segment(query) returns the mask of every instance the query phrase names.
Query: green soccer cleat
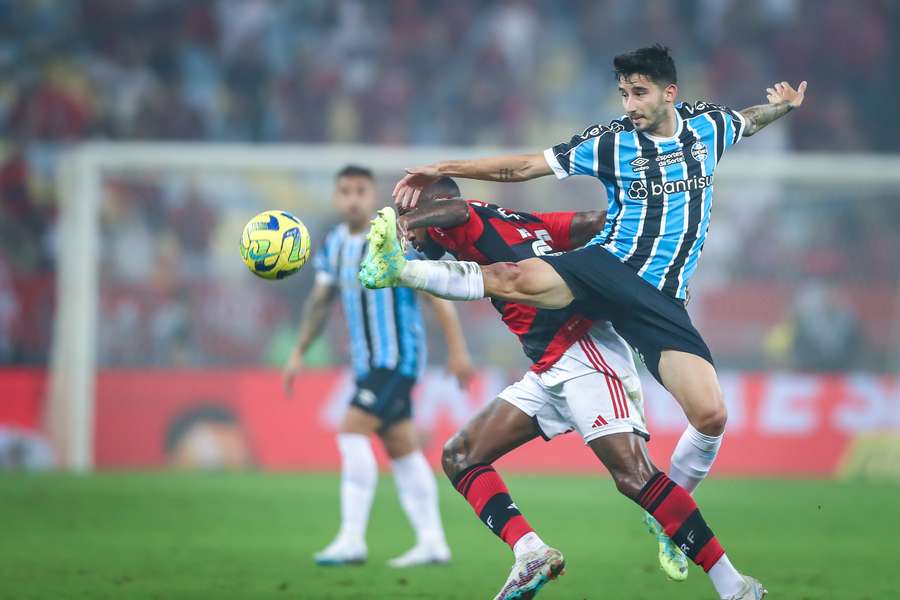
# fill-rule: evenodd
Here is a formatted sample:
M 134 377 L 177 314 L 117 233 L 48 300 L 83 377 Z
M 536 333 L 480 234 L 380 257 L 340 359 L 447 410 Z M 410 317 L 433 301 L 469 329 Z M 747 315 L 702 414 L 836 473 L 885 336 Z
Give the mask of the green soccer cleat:
M 677 547 L 674 543 L 665 533 L 660 525 L 655 518 L 648 513 L 645 513 L 644 522 L 650 532 L 656 536 L 659 547 L 658 557 L 661 569 L 671 579 L 678 582 L 686 580 L 688 573 L 688 563 L 687 558 L 681 549 Z
M 367 255 L 361 264 L 358 276 L 360 281 L 366 288 L 375 289 L 397 286 L 400 276 L 406 263 L 403 247 L 397 235 L 396 214 L 393 208 L 386 207 L 378 211 L 378 216 L 371 221 L 371 228 L 367 235 L 368 245 Z

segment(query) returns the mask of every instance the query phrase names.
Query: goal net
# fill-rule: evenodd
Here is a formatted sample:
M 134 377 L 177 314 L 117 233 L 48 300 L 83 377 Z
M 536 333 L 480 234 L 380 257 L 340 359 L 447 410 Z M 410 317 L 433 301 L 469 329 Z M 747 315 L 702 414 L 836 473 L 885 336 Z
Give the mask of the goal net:
M 255 214 L 274 207 L 292 212 L 305 222 L 313 238 L 313 253 L 336 218 L 330 202 L 335 171 L 352 162 L 374 170 L 384 204 L 404 168 L 443 159 L 495 154 L 496 149 L 333 146 L 130 144 L 84 144 L 68 154 L 58 175 L 60 205 L 58 278 L 47 424 L 66 467 L 90 470 L 98 453 L 95 429 L 98 373 L 211 371 L 225 373 L 244 367 L 278 367 L 295 337 L 299 309 L 312 283 L 312 267 L 280 283 L 254 279 L 239 259 L 238 238 L 244 223 Z M 865 342 L 848 361 L 846 369 L 897 370 L 899 329 L 896 232 L 900 221 L 896 191 L 900 178 L 900 159 L 879 156 L 759 155 L 735 151 L 717 172 L 715 205 L 709 243 L 691 289 L 691 312 L 724 368 L 748 369 L 793 367 L 785 339 L 793 327 L 792 310 L 822 310 L 820 297 L 840 289 Z M 460 182 L 463 195 L 518 209 L 549 211 L 605 207 L 603 187 L 585 177 L 559 182 L 546 178 L 525 184 L 498 185 L 473 181 Z M 526 365 L 520 349 L 485 302 L 461 306 L 465 331 L 477 364 L 520 371 Z M 345 363 L 340 327 L 311 352 L 310 364 L 340 368 Z M 432 364 L 442 361 L 441 344 L 429 344 Z M 126 436 L 140 437 L 140 426 Z

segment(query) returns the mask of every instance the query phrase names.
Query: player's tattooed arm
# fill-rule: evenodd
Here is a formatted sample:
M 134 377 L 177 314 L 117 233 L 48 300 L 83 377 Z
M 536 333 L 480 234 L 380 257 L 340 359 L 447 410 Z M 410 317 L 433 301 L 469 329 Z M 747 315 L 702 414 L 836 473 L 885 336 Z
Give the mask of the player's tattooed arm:
M 469 160 L 458 160 L 442 161 L 434 164 L 407 169 L 407 173 L 396 185 L 392 195 L 396 204 L 404 209 L 414 208 L 417 204 L 420 195 L 427 186 L 442 177 L 454 177 L 501 182 L 513 182 L 524 181 L 553 174 L 542 153 L 530 154 L 506 155 Z
M 768 104 L 749 107 L 739 111 L 746 121 L 746 125 L 743 133 L 744 137 L 753 135 L 761 129 L 801 105 L 804 99 L 807 82 L 803 80 L 796 90 L 786 82 L 777 83 L 767 89 Z
M 402 230 L 414 229 L 424 227 L 434 227 L 449 228 L 458 226 L 467 222 L 469 218 L 468 204 L 462 199 L 446 199 L 432 202 L 399 216 L 398 223 Z
M 570 226 L 569 236 L 572 246 L 576 248 L 584 245 L 602 231 L 605 224 L 607 213 L 606 209 L 601 211 L 583 211 L 576 213 Z
M 542 154 L 532 154 L 506 155 L 471 160 L 445 161 L 436 164 L 435 168 L 441 176 L 459 177 L 500 182 L 514 182 L 525 181 L 553 173 Z

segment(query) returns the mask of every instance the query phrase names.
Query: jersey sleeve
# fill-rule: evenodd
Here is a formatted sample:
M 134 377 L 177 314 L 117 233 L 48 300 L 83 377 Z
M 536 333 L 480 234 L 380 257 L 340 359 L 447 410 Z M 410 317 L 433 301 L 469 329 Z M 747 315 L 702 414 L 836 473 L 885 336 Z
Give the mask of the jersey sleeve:
M 697 102 L 693 108 L 698 111 L 704 110 L 721 115 L 721 120 L 715 117 L 712 121 L 717 133 L 717 137 L 723 141 L 723 150 L 730 148 L 742 139 L 746 126 L 746 119 L 740 112 L 724 105 L 705 102 Z
M 335 233 L 333 231 L 328 234 L 313 258 L 313 264 L 315 271 L 315 281 L 317 284 L 332 285 L 337 281 L 337 273 L 335 243 Z
M 726 149 L 736 144 L 742 139 L 746 126 L 746 120 L 741 113 L 728 107 L 722 106 L 722 113 L 724 118 L 726 130 L 724 136 Z
M 540 219 L 552 239 L 551 247 L 556 251 L 562 252 L 572 250 L 573 246 L 571 238 L 571 228 L 576 212 L 552 212 L 550 213 L 535 213 L 535 216 Z
M 572 175 L 590 175 L 598 178 L 605 165 L 598 164 L 598 157 L 597 146 L 603 136 L 612 135 L 624 128 L 619 121 L 614 121 L 609 125 L 592 125 L 580 133 L 576 134 L 567 142 L 559 143 L 544 151 L 544 158 L 558 179 L 563 179 Z

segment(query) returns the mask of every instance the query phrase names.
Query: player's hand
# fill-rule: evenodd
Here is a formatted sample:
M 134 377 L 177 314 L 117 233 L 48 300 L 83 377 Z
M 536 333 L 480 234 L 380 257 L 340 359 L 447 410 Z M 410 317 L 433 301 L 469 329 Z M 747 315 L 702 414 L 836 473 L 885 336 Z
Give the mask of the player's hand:
M 802 104 L 807 86 L 807 81 L 802 81 L 796 90 L 788 83 L 784 81 L 775 84 L 771 87 L 767 88 L 767 99 L 770 104 L 781 104 L 786 103 L 792 108 L 797 108 Z
M 393 196 L 395 204 L 403 211 L 413 209 L 417 204 L 420 195 L 423 189 L 441 177 L 435 164 L 426 166 L 418 167 L 407 169 L 407 173 L 396 185 L 393 191 Z
M 475 370 L 469 353 L 451 353 L 448 359 L 447 366 L 448 370 L 457 380 L 462 390 L 467 389 L 469 383 L 475 375 Z
M 295 348 L 291 354 L 283 369 L 282 375 L 285 394 L 288 396 L 292 395 L 294 381 L 297 375 L 304 367 L 304 363 L 302 354 L 298 348 Z

